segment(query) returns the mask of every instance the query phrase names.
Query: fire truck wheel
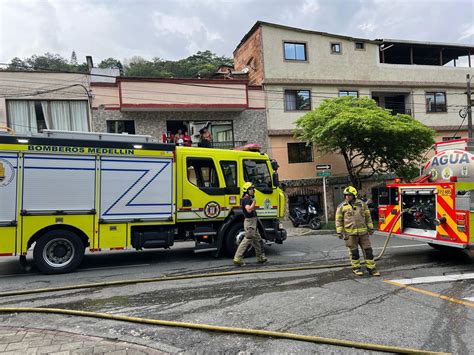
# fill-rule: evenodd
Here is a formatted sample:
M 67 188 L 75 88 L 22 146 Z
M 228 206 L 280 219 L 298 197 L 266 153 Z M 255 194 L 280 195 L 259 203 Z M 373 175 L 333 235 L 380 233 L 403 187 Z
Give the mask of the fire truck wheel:
M 85 247 L 79 236 L 73 232 L 66 230 L 53 230 L 45 233 L 37 240 L 33 251 L 34 263 L 41 272 L 48 274 L 54 274 L 67 273 L 73 271 L 82 261 L 84 255 Z
M 240 243 L 245 236 L 244 228 L 242 223 L 235 223 L 229 230 L 225 238 L 224 244 L 225 246 L 225 252 L 229 257 L 233 257 Z M 251 246 L 249 246 L 244 254 L 244 257 L 252 256 L 254 253 L 254 248 Z

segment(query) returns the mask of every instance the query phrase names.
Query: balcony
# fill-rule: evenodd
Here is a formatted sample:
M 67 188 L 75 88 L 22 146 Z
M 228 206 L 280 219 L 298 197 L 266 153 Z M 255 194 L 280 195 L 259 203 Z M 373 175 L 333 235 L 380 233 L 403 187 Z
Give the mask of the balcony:
M 224 141 L 220 142 L 212 142 L 211 144 L 211 148 L 220 149 L 235 149 L 235 148 L 243 146 L 247 144 L 247 141 Z M 198 147 L 198 143 L 193 143 L 193 147 L 194 146 Z
M 410 93 L 398 92 L 372 92 L 372 98 L 376 101 L 378 106 L 386 109 L 391 110 L 392 115 L 401 114 L 406 114 L 411 116 L 412 112 L 411 108 L 407 108 L 411 105 L 411 98 Z

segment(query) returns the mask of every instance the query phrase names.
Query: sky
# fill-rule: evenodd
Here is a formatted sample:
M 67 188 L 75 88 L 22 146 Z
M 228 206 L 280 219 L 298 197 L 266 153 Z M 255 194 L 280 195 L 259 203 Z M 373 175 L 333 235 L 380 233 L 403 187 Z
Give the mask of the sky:
M 210 50 L 218 55 L 232 56 L 234 50 L 242 38 L 258 20 L 306 29 L 369 39 L 383 38 L 456 43 L 474 45 L 474 0 L 259 0 L 64 0 L 0 0 L 0 63 L 8 63 L 14 57 L 24 58 L 49 52 L 59 54 L 69 59 L 73 50 L 77 53 L 78 62 L 85 62 L 85 55 L 91 55 L 96 63 L 106 58 L 112 57 L 123 61 L 134 56 L 139 56 L 149 59 L 156 57 L 169 60 L 183 59 L 199 51 Z

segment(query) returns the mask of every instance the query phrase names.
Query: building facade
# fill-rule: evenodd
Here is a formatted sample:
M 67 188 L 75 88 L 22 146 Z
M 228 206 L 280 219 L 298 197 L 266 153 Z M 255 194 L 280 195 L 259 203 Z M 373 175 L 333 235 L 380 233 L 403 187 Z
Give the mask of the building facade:
M 318 152 L 316 147 L 307 146 L 294 138 L 295 121 L 327 98 L 350 95 L 371 97 L 382 107 L 389 109 L 394 113 L 406 113 L 436 130 L 438 140 L 466 136 L 466 122 L 459 116 L 459 110 L 466 105 L 466 74 L 474 75 L 471 65 L 471 56 L 474 52 L 474 47 L 451 44 L 388 40 L 368 40 L 294 28 L 258 21 L 244 37 L 234 52 L 235 70 L 247 68 L 250 83 L 264 87 L 268 130 L 268 152 L 279 162 L 281 179 L 287 182 L 290 203 L 299 203 L 303 196 L 313 195 L 316 200 L 321 200 L 321 179 L 316 178 L 316 165 L 331 165 L 331 175 L 329 179 L 328 198 L 329 216 L 333 215 L 334 208 L 342 199 L 342 188 L 348 184 L 347 171 L 342 157 L 337 155 L 324 155 Z M 364 194 L 370 195 L 371 187 L 382 182 L 373 181 L 364 186 Z
M 0 127 L 7 127 L 17 133 L 27 134 L 39 132 L 44 129 L 79 131 L 92 131 L 90 82 L 88 74 L 74 74 L 54 72 L 12 71 L 0 71 Z
M 200 128 L 207 127 L 213 138 L 213 148 L 231 148 L 250 143 L 260 144 L 265 147 L 267 143 L 266 119 L 264 105 L 264 96 L 261 86 L 249 86 L 247 80 L 233 80 L 215 79 L 211 80 L 195 79 L 170 79 L 117 77 L 113 82 L 92 82 L 91 87 L 93 98 L 93 130 L 100 132 L 138 134 L 151 135 L 159 139 L 165 136 L 171 142 L 178 131 L 187 131 L 195 145 L 200 141 Z

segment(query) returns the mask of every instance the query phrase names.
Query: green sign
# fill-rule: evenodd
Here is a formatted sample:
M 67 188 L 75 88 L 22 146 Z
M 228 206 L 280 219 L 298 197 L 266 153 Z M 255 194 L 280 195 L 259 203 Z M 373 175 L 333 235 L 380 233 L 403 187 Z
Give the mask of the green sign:
M 317 177 L 327 177 L 331 176 L 331 171 L 317 171 L 316 174 Z

